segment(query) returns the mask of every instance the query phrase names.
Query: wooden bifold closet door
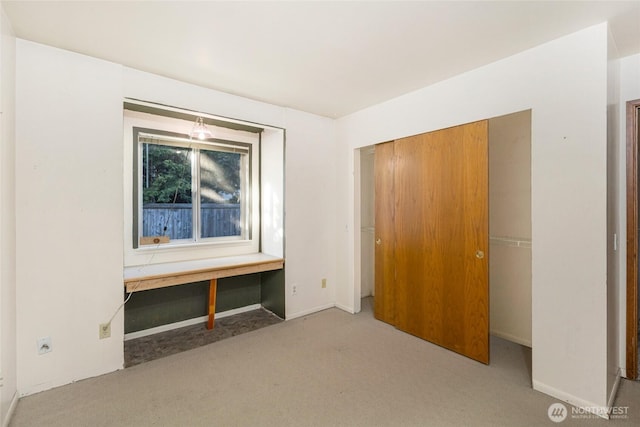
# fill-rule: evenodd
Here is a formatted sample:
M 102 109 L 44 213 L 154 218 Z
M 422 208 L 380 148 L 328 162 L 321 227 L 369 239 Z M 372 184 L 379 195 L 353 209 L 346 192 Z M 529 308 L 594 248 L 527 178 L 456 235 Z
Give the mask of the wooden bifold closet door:
M 488 224 L 488 121 L 482 121 L 401 139 L 375 146 L 375 226 L 376 230 L 374 311 L 376 318 L 394 325 L 399 329 L 484 363 L 489 363 Z

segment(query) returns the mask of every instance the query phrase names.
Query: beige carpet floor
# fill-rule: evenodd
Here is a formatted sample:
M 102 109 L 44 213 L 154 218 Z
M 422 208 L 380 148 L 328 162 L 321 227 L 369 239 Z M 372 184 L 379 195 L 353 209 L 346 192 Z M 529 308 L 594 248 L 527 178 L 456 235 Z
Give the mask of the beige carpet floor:
M 546 411 L 557 400 L 531 389 L 530 349 L 491 337 L 491 364 L 486 366 L 401 332 L 373 318 L 368 299 L 361 314 L 353 315 L 334 309 L 270 326 L 103 376 L 79 382 L 21 399 L 10 426 L 254 426 L 521 426 L 574 425 L 599 426 L 640 425 L 640 383 L 623 381 L 616 404 L 628 408 L 627 418 L 613 420 L 568 418 L 559 425 L 550 421 Z

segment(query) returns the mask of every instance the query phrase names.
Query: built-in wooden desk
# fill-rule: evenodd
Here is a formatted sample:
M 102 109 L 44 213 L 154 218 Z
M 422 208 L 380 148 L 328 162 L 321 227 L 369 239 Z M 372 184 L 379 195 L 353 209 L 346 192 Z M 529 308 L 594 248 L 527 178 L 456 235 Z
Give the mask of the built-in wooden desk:
M 134 292 L 160 288 L 208 280 L 210 281 L 209 292 L 208 319 L 207 328 L 212 329 L 214 325 L 215 308 L 217 285 L 217 279 L 222 278 L 262 272 L 283 269 L 284 265 L 284 259 L 269 255 L 259 253 L 254 254 L 230 257 L 208 259 L 126 267 L 124 271 L 124 285 L 127 292 Z

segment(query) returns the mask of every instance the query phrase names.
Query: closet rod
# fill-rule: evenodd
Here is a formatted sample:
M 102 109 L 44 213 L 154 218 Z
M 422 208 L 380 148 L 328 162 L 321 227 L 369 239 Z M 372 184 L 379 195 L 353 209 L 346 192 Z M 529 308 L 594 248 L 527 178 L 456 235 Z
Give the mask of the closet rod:
M 490 236 L 490 243 L 499 245 L 516 247 L 531 248 L 532 242 L 531 244 L 531 239 L 515 237 L 494 236 Z

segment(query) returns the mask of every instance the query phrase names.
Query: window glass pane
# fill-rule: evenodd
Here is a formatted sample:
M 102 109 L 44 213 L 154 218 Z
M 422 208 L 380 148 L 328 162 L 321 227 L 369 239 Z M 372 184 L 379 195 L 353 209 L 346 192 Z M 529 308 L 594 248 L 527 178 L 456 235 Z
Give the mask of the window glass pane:
M 201 237 L 242 236 L 242 214 L 241 210 L 242 170 L 242 158 L 243 154 L 208 150 L 201 149 L 200 154 L 200 197 L 201 207 L 200 211 L 201 225 Z
M 142 176 L 143 222 L 143 236 L 169 236 L 171 240 L 184 239 L 192 239 L 192 192 L 191 183 L 192 179 L 191 156 L 192 149 L 172 146 L 143 143 L 142 148 Z

